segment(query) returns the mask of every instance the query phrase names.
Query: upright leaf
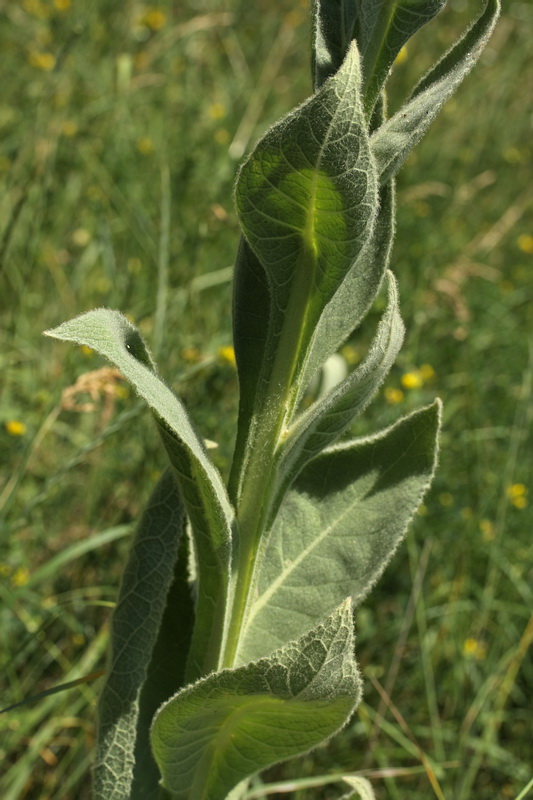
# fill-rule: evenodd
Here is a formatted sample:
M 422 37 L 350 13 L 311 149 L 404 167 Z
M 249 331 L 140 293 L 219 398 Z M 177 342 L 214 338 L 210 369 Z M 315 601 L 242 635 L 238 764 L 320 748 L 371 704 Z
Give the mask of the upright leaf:
M 368 354 L 357 368 L 320 400 L 314 403 L 294 424 L 288 431 L 281 453 L 280 462 L 280 484 L 278 489 L 280 501 L 295 477 L 308 462 L 336 440 L 357 416 L 365 410 L 394 363 L 403 341 L 404 327 L 399 313 L 397 285 L 393 275 L 389 272 L 389 297 L 387 309 L 382 318 Z
M 223 800 L 231 789 L 248 776 L 277 762 L 307 751 L 327 739 L 346 723 L 361 698 L 361 684 L 353 654 L 353 628 L 351 603 L 348 599 L 322 623 L 297 641 L 283 646 L 269 657 L 236 669 L 213 674 L 182 691 L 164 705 L 155 717 L 152 729 L 152 747 L 163 778 L 162 785 L 178 800 Z
M 239 382 L 239 414 L 236 443 L 229 486 L 230 495 L 235 502 L 237 491 L 237 484 L 243 459 L 250 422 L 253 416 L 256 403 L 258 384 L 265 358 L 271 311 L 271 298 L 266 274 L 260 262 L 243 236 L 239 245 L 233 279 L 233 330 L 234 346 Z
M 312 378 L 325 362 L 354 332 L 360 325 L 377 295 L 387 269 L 394 236 L 394 184 L 390 183 L 381 188 L 378 218 L 373 230 L 343 282 L 331 300 L 325 306 L 314 331 L 302 374 L 297 400 L 300 401 Z
M 397 55 L 408 40 L 424 25 L 439 13 L 446 3 L 446 0 L 369 0 L 354 0 L 357 7 L 357 15 L 356 36 L 361 54 L 364 90 L 364 109 L 370 114 Z
M 189 574 L 189 537 L 182 535 L 172 583 L 167 595 L 166 605 L 159 629 L 158 636 L 153 648 L 145 680 L 140 693 L 134 756 L 133 780 L 129 800 L 161 800 L 159 781 L 160 773 L 151 751 L 149 736 L 150 727 L 154 716 L 159 707 L 185 685 L 186 665 L 194 624 L 194 607 Z
M 341 66 L 347 54 L 352 40 L 356 18 L 356 5 L 355 0 L 313 0 L 312 19 L 312 70 L 315 89 L 319 88 L 325 80 L 334 75 Z
M 133 325 L 120 313 L 107 309 L 98 309 L 86 313 L 45 333 L 55 338 L 87 345 L 107 358 L 119 369 L 154 412 L 178 482 L 187 512 L 192 524 L 198 567 L 197 624 L 193 641 L 190 669 L 191 677 L 213 669 L 212 659 L 216 659 L 220 644 L 216 637 L 225 635 L 223 620 L 230 569 L 233 514 L 221 476 L 212 463 L 200 438 L 180 401 L 157 374 L 146 345 Z
M 183 509 L 172 472 L 166 471 L 158 483 L 140 522 L 124 573 L 116 608 L 112 617 L 111 654 L 106 682 L 99 702 L 98 743 L 93 777 L 95 800 L 130 800 L 139 709 L 139 700 L 167 601 L 168 590 L 172 582 L 184 517 Z M 183 620 L 184 627 L 188 627 L 189 620 Z M 180 608 L 173 611 L 179 618 Z M 179 662 L 173 667 L 179 672 Z
M 475 64 L 493 31 L 498 18 L 500 7 L 499 0 L 488 0 L 483 13 L 464 35 L 426 75 L 415 88 L 410 98 L 398 112 L 373 133 L 371 140 L 372 151 L 377 162 L 382 184 L 386 183 L 398 170 L 415 145 L 419 142 L 444 103 L 453 93 Z
M 374 436 L 341 444 L 327 450 L 307 465 L 287 494 L 262 557 L 255 595 L 237 657 L 238 664 L 263 656 L 283 643 L 300 636 L 312 623 L 335 607 L 343 597 L 350 595 L 356 605 L 360 603 L 380 576 L 397 547 L 431 480 L 435 468 L 440 406 L 438 402 L 404 418 L 388 429 Z
M 294 382 L 324 305 L 332 298 L 356 259 L 372 228 L 377 209 L 377 186 L 358 92 L 359 74 L 357 50 L 353 45 L 340 70 L 322 86 L 319 91 L 268 131 L 241 168 L 236 185 L 236 202 L 244 234 L 265 271 L 270 289 L 271 311 L 263 379 L 265 388 L 276 385 L 287 392 Z

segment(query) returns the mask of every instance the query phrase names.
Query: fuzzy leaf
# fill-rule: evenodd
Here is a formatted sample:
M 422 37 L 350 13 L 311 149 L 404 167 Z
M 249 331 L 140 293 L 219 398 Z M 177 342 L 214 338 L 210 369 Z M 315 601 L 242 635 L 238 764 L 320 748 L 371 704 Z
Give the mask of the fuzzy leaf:
M 416 31 L 438 14 L 445 4 L 447 0 L 371 0 L 355 0 L 357 15 L 356 36 L 361 54 L 364 90 L 364 103 L 367 113 L 371 112 L 397 55 L 406 42 L 413 36 Z
M 133 776 L 135 743 L 139 712 L 139 698 L 148 673 L 149 664 L 156 641 L 173 576 L 183 524 L 184 514 L 174 478 L 170 470 L 165 472 L 155 489 L 140 522 L 125 570 L 117 603 L 112 620 L 110 665 L 99 705 L 98 744 L 93 776 L 95 800 L 129 800 Z M 180 670 L 177 662 L 175 670 Z
M 399 312 L 397 284 L 393 275 L 389 272 L 389 301 L 367 356 L 357 368 L 320 400 L 316 402 L 300 417 L 289 431 L 284 445 L 280 471 L 282 476 L 281 494 L 283 495 L 295 477 L 308 462 L 336 440 L 352 422 L 368 405 L 392 367 L 403 342 L 404 328 Z
M 195 430 L 181 402 L 157 374 L 148 350 L 138 331 L 121 313 L 107 309 L 96 309 L 65 323 L 45 334 L 55 338 L 87 345 L 104 356 L 116 365 L 154 412 L 162 438 L 169 456 L 193 530 L 198 566 L 197 624 L 193 641 L 189 677 L 201 674 L 204 670 L 203 658 L 208 665 L 220 645 L 212 634 L 213 627 L 223 635 L 224 627 L 220 618 L 225 612 L 225 600 L 231 554 L 231 536 L 233 514 L 222 479 L 209 457 L 202 440 Z
M 334 75 L 341 66 L 347 54 L 352 39 L 356 17 L 356 3 L 352 0 L 313 0 L 312 19 L 312 70 L 315 89 L 319 88 L 326 79 Z
M 385 122 L 371 137 L 372 151 L 377 161 L 382 183 L 387 183 L 398 170 L 415 145 L 419 142 L 444 103 L 453 93 L 475 64 L 487 42 L 496 24 L 500 8 L 499 0 L 488 0 L 484 12 L 465 34 L 427 74 L 415 88 L 410 98 L 395 115 Z
M 172 583 L 168 592 L 165 610 L 161 622 L 144 683 L 140 694 L 134 757 L 133 781 L 129 800 L 161 800 L 159 781 L 160 773 L 151 751 L 149 736 L 150 726 L 154 716 L 159 707 L 185 685 L 186 663 L 194 625 L 194 606 L 189 577 L 189 537 L 184 535 L 181 539 Z
M 356 259 L 372 228 L 377 209 L 377 185 L 369 150 L 364 118 L 358 96 L 359 72 L 357 50 L 353 46 L 340 70 L 311 98 L 270 129 L 241 167 L 236 184 L 236 199 L 240 220 L 247 240 L 266 273 L 271 299 L 268 339 L 265 347 L 263 383 L 266 390 L 271 369 L 279 369 L 273 383 L 293 384 L 324 305 L 332 298 Z
M 235 354 L 239 381 L 239 415 L 232 473 L 229 484 L 230 495 L 235 502 L 237 489 L 234 483 L 238 477 L 238 469 L 243 461 L 250 422 L 253 417 L 260 377 L 265 358 L 270 320 L 270 291 L 264 268 L 243 236 L 239 246 L 234 272 L 233 285 L 233 333 Z
M 296 642 L 283 646 L 269 657 L 236 669 L 213 674 L 182 691 L 163 706 L 156 716 L 152 728 L 152 747 L 163 778 L 162 784 L 178 800 L 223 800 L 231 789 L 248 776 L 277 762 L 307 751 L 330 737 L 346 723 L 360 699 L 361 684 L 353 654 L 353 628 L 351 602 L 347 600 L 324 621 Z
M 348 594 L 358 605 L 380 576 L 404 535 L 408 524 L 428 487 L 435 468 L 440 406 L 439 402 L 399 420 L 394 426 L 371 437 L 340 444 L 324 452 L 305 467 L 284 500 L 262 559 L 256 590 L 256 599 L 251 606 L 238 656 L 239 663 L 263 656 L 288 640 L 296 638 L 311 625 L 313 620 L 326 614 Z
M 381 189 L 379 213 L 372 234 L 368 239 L 351 269 L 334 296 L 326 306 L 315 329 L 305 364 L 300 385 L 299 401 L 312 378 L 330 356 L 337 351 L 340 347 L 358 327 L 367 313 L 379 290 L 388 266 L 394 234 L 394 185 L 390 183 Z

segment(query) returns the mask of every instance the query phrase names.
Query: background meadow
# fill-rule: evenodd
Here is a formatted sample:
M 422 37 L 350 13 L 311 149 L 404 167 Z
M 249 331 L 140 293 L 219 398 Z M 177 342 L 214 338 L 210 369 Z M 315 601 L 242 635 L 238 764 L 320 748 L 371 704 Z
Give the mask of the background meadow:
M 225 471 L 231 452 L 238 391 L 231 346 L 231 270 L 239 234 L 231 198 L 236 166 L 263 129 L 310 93 L 308 10 L 299 0 L 164 0 L 151 6 L 129 0 L 3 0 L 0 4 L 1 71 L 0 132 L 0 707 L 104 668 L 109 618 L 133 526 L 166 461 L 155 430 L 142 406 L 118 374 L 89 351 L 43 339 L 41 331 L 100 304 L 122 310 L 136 322 L 152 346 L 164 376 L 184 400 L 203 435 L 219 443 L 213 459 Z M 396 368 L 354 433 L 374 431 L 439 394 L 445 408 L 439 473 L 403 547 L 357 615 L 357 653 L 366 681 L 365 701 L 346 730 L 325 749 L 269 772 L 272 781 L 357 770 L 371 777 L 379 800 L 489 800 L 519 797 L 532 778 L 531 697 L 533 686 L 533 561 L 531 500 L 532 294 L 533 233 L 531 59 L 532 2 L 507 2 L 496 32 L 480 62 L 400 173 L 397 236 L 392 265 L 399 279 L 407 338 Z M 3 800 L 86 800 L 90 791 L 89 770 L 98 679 L 0 716 L 0 794 Z M 478 11 L 478 0 L 450 0 L 445 13 L 413 39 L 395 67 L 391 88 L 392 107 Z M 339 787 L 292 790 L 295 800 L 339 797 Z M 365 330 L 342 350 L 351 365 L 362 356 L 370 331 Z

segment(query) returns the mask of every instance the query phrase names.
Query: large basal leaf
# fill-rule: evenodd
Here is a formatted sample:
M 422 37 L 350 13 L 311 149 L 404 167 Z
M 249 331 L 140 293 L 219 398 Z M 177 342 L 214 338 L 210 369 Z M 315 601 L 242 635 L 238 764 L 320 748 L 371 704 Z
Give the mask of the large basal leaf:
M 488 0 L 485 10 L 480 17 L 457 43 L 427 74 L 415 88 L 410 98 L 395 115 L 385 122 L 371 137 L 371 147 L 377 162 L 382 184 L 386 183 L 398 170 L 410 152 L 422 137 L 444 103 L 453 93 L 475 64 L 487 42 L 496 24 L 500 8 L 499 0 Z
M 165 472 L 155 489 L 140 522 L 125 570 L 117 603 L 112 620 L 110 661 L 106 681 L 99 703 L 98 742 L 93 778 L 95 800 L 129 800 L 132 782 L 140 696 L 143 687 L 163 616 L 172 579 L 183 525 L 184 514 L 173 474 L 169 471 Z M 174 668 L 178 673 L 180 664 L 176 662 Z M 175 608 L 175 613 L 179 618 L 181 611 Z
M 440 12 L 447 0 L 370 0 L 354 0 L 357 10 L 356 39 L 360 48 L 363 78 L 365 111 L 370 114 L 397 55 L 406 42 L 424 25 Z
M 271 371 L 275 374 L 271 381 L 282 390 L 294 383 L 307 347 L 324 306 L 333 296 L 352 266 L 371 231 L 378 207 L 377 186 L 358 90 L 359 80 L 358 54 L 354 44 L 337 74 L 325 82 L 319 91 L 268 131 L 242 166 L 237 179 L 236 202 L 244 234 L 265 271 L 270 288 L 271 304 L 269 336 L 265 349 L 264 382 L 267 387 Z
M 350 595 L 356 605 L 364 598 L 381 574 L 397 547 L 432 478 L 436 461 L 440 406 L 438 402 L 407 417 L 375 436 L 338 445 L 324 452 L 305 467 L 284 500 L 262 559 L 256 590 L 237 657 L 239 663 L 263 656 L 285 641 L 293 639 L 336 606 L 343 597 Z
M 178 482 L 187 512 L 192 524 L 198 567 L 197 624 L 192 646 L 190 678 L 213 668 L 212 660 L 220 645 L 213 633 L 213 629 L 224 635 L 224 628 L 221 619 L 225 611 L 225 599 L 230 569 L 233 514 L 221 476 L 212 463 L 200 438 L 180 401 L 157 374 L 147 348 L 136 328 L 119 312 L 101 308 L 81 315 L 45 333 L 55 338 L 87 345 L 104 356 L 117 366 L 153 411 Z
M 351 602 L 347 599 L 327 619 L 296 642 L 283 646 L 269 657 L 236 669 L 213 674 L 181 692 L 165 704 L 155 717 L 152 729 L 152 747 L 163 778 L 162 784 L 177 800 L 223 800 L 231 789 L 248 776 L 277 762 L 307 751 L 330 737 L 346 723 L 361 698 L 361 684 L 353 654 L 353 627 Z
M 319 88 L 325 80 L 335 74 L 342 64 L 346 56 L 352 39 L 356 17 L 356 3 L 352 0 L 313 0 L 312 19 L 312 70 L 315 89 Z

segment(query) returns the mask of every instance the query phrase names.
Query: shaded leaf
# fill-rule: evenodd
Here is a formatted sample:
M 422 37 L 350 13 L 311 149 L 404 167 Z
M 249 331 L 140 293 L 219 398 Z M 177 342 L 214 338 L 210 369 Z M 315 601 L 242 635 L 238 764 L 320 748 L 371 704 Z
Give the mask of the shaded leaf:
M 312 70 L 315 89 L 319 88 L 325 80 L 335 74 L 342 64 L 347 54 L 353 35 L 356 16 L 356 3 L 352 0 L 314 0 L 312 11 Z
M 151 751 L 149 733 L 152 720 L 159 707 L 185 685 L 186 662 L 194 624 L 194 608 L 189 579 L 189 537 L 183 536 L 180 541 L 178 556 L 175 567 L 173 580 L 167 595 L 166 605 L 146 676 L 140 695 L 134 756 L 135 760 L 130 800 L 161 800 L 160 785 L 160 773 Z
M 98 741 L 93 777 L 95 800 L 129 800 L 133 776 L 135 747 L 139 710 L 139 697 L 148 672 L 148 668 L 163 616 L 169 588 L 172 582 L 184 517 L 183 509 L 172 473 L 167 470 L 159 481 L 141 519 L 124 573 L 122 583 L 112 621 L 110 666 L 99 704 Z

